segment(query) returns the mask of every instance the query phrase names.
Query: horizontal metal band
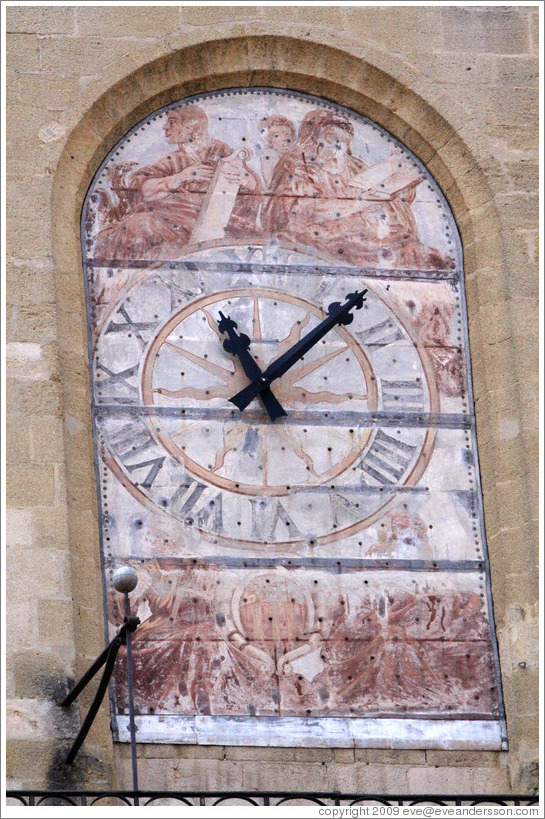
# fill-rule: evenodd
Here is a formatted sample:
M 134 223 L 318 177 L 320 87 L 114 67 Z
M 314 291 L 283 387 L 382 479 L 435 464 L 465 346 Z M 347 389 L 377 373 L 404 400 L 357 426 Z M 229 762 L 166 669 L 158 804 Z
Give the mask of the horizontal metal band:
M 390 412 L 379 411 L 370 413 L 329 410 L 322 411 L 312 410 L 288 410 L 287 416 L 274 422 L 275 426 L 308 424 L 316 426 L 371 427 L 401 427 L 469 429 L 475 424 L 473 416 L 461 413 L 436 413 Z M 120 403 L 94 404 L 93 409 L 100 422 L 101 414 L 117 417 L 125 415 L 129 417 L 143 417 L 178 418 L 182 420 L 202 420 L 203 422 L 218 421 L 226 422 L 234 420 L 252 425 L 261 423 L 267 425 L 272 424 L 263 411 L 247 409 L 242 413 L 235 409 L 213 408 L 186 408 L 145 406 L 127 403 L 125 399 L 120 399 Z
M 153 556 L 154 563 L 165 563 L 178 565 L 182 568 L 209 565 L 216 567 L 234 569 L 275 569 L 281 567 L 289 570 L 302 569 L 317 569 L 339 574 L 349 571 L 359 571 L 363 569 L 371 571 L 401 571 L 399 570 L 426 572 L 474 572 L 481 573 L 485 571 L 485 561 L 469 560 L 422 560 L 370 558 L 353 559 L 349 558 L 327 558 L 277 557 L 269 558 L 209 555 L 197 558 Z M 142 560 L 141 556 L 130 556 L 128 560 Z
M 496 717 L 479 714 L 447 718 L 443 715 L 425 718 L 410 716 L 354 718 L 330 717 L 234 717 L 153 715 L 136 716 L 138 742 L 214 745 L 245 745 L 285 747 L 333 747 L 471 750 L 506 750 L 505 732 L 501 721 Z M 129 742 L 128 716 L 116 716 L 117 740 Z
M 339 266 L 335 266 L 325 263 L 317 265 L 288 264 L 284 262 L 278 263 L 220 262 L 193 260 L 139 260 L 92 258 L 86 260 L 86 265 L 91 268 L 111 268 L 128 269 L 173 270 L 204 271 L 228 274 L 230 277 L 233 273 L 302 275 L 316 274 L 334 276 L 346 276 L 364 278 L 435 281 L 456 281 L 460 279 L 460 271 L 440 271 L 405 269 L 389 269 Z

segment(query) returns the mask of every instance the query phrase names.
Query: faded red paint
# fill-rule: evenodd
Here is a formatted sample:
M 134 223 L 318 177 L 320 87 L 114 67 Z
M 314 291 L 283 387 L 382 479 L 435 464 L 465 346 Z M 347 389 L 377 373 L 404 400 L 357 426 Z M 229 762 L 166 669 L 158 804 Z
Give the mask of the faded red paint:
M 137 713 L 180 716 L 415 717 L 499 720 L 500 704 L 493 647 L 471 406 L 460 251 L 454 221 L 433 179 L 407 151 L 380 128 L 327 102 L 247 89 L 240 94 L 227 91 L 157 112 L 118 145 L 94 182 L 84 215 L 94 390 L 106 571 L 122 563 L 135 565 L 140 579 L 131 604 L 143 621 L 134 636 L 134 690 Z M 272 386 L 288 416 L 273 427 L 258 400 L 241 419 L 228 400 L 249 381 L 241 361 L 224 350 L 218 311 L 230 314 L 262 370 L 295 344 L 353 289 L 368 292 L 351 325 L 336 329 Z M 118 710 L 128 706 L 123 652 L 114 687 Z M 108 614 L 112 630 L 122 622 L 119 594 L 109 593 Z
M 410 713 L 419 714 L 497 715 L 497 703 L 488 624 L 484 616 L 480 597 L 472 591 L 434 591 L 428 587 L 412 594 L 396 586 L 378 593 L 361 595 L 361 588 L 342 592 L 339 580 L 321 573 L 319 582 L 327 586 L 312 600 L 303 593 L 303 584 L 312 578 L 273 572 L 247 575 L 245 580 L 213 568 L 179 571 L 173 564 L 152 570 L 144 597 L 152 613 L 134 634 L 135 698 L 137 710 L 142 713 L 223 714 L 251 713 L 296 715 L 309 712 L 315 715 Z M 123 668 L 119 668 L 117 691 L 119 707 L 127 707 Z M 217 592 L 219 578 L 233 589 L 230 599 Z

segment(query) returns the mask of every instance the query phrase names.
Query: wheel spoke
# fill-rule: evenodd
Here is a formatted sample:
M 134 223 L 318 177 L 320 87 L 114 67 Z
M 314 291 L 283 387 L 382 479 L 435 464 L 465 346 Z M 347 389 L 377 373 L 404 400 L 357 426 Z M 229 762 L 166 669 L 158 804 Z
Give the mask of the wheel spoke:
M 203 357 L 179 347 L 168 340 L 164 344 L 181 356 L 190 361 L 200 368 L 219 378 L 226 383 L 232 379 L 234 371 L 214 363 Z
M 288 372 L 283 377 L 291 384 L 295 383 L 330 361 L 342 353 L 344 353 L 350 348 L 347 346 L 334 350 L 319 357 L 318 359 L 304 363 Z

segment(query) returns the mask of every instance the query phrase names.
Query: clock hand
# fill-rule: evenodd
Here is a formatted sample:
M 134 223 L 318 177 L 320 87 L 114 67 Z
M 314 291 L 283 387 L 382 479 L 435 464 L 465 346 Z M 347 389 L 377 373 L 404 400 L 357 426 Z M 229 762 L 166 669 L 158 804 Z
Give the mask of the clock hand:
M 328 310 L 328 315 L 320 324 L 301 339 L 285 353 L 270 364 L 260 376 L 252 378 L 252 382 L 229 400 L 237 406 L 242 412 L 252 400 L 269 386 L 272 381 L 282 376 L 286 372 L 336 325 L 347 325 L 353 321 L 353 316 L 350 311 L 354 308 L 358 309 L 362 307 L 368 289 L 358 292 L 347 294 L 345 303 L 336 302 L 329 305 Z
M 225 315 L 220 311 L 220 320 L 218 320 L 218 327 L 221 333 L 227 333 L 228 337 L 223 343 L 224 349 L 238 358 L 247 377 L 253 381 L 262 378 L 262 371 L 249 351 L 250 341 L 248 335 L 236 333 L 237 324 L 230 317 Z M 264 389 L 259 391 L 259 396 L 269 416 L 272 421 L 287 414 L 268 386 L 264 384 Z

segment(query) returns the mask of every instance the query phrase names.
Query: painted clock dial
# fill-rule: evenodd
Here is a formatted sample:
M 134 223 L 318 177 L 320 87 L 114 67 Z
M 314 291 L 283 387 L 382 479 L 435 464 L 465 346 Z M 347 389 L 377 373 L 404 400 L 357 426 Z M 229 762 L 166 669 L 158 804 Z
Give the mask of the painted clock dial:
M 447 202 L 426 168 L 385 130 L 356 113 L 311 96 L 271 89 L 233 89 L 175 102 L 138 123 L 106 157 L 87 195 L 82 221 L 100 529 L 109 628 L 115 632 L 123 615 L 109 579 L 119 564 L 134 565 L 140 578 L 131 603 L 142 622 L 133 639 L 138 741 L 374 747 L 505 748 L 505 731 L 479 476 L 460 240 Z M 115 738 L 128 741 L 126 676 L 120 668 L 112 697 Z M 261 394 L 251 387 L 288 357 L 290 366 Z M 357 292 L 341 324 L 330 319 Z M 308 335 L 317 342 L 300 350 Z
M 119 399 L 122 390 L 132 389 L 140 423 L 126 426 L 123 421 L 112 422 L 105 433 L 105 451 L 111 465 L 133 495 L 215 539 L 276 545 L 335 538 L 370 524 L 401 487 L 415 484 L 423 473 L 433 447 L 435 430 L 380 425 L 393 409 L 397 415 L 438 412 L 438 396 L 429 355 L 412 338 L 383 296 L 369 290 L 364 308 L 349 327 L 334 330 L 275 384 L 275 393 L 288 414 L 273 424 L 257 400 L 242 414 L 228 401 L 248 380 L 236 358 L 225 351 L 217 320 L 220 312 L 228 313 L 251 339 L 254 356 L 263 369 L 320 322 L 327 313 L 307 299 L 280 290 L 258 287 L 225 290 L 191 300 L 161 322 L 127 321 L 129 315 L 136 316 L 149 305 L 164 303 L 166 315 L 168 284 L 159 276 L 134 288 L 106 322 L 99 344 L 97 380 L 102 383 L 101 400 Z M 330 301 L 356 282 L 343 280 L 325 289 Z M 306 293 L 322 286 L 321 276 L 306 276 L 299 286 Z M 125 379 L 111 378 L 122 350 L 127 363 Z M 142 333 L 145 325 L 150 340 L 143 346 Z M 398 375 L 402 357 L 405 377 Z M 116 386 L 119 394 L 112 395 L 107 391 Z M 115 331 L 115 346 L 108 344 Z

